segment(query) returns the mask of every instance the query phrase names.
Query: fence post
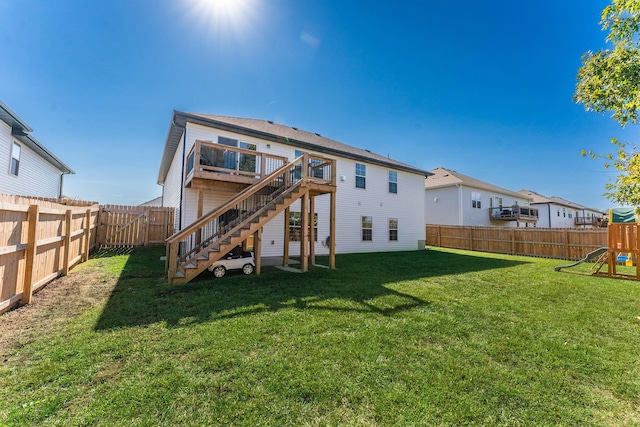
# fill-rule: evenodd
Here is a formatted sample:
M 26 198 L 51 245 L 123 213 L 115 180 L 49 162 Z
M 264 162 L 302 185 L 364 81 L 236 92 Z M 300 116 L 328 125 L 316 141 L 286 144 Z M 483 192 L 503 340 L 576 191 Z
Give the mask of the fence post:
M 148 248 L 149 244 L 150 224 L 150 215 L 151 209 L 149 208 L 150 209 L 145 209 L 145 213 L 143 221 L 144 221 L 143 225 L 145 234 L 144 237 L 144 242 L 143 246 Z
M 442 247 L 441 242 L 441 227 L 439 224 L 437 227 L 437 245 L 438 247 Z
M 105 228 L 102 223 L 102 221 L 103 211 L 104 207 L 100 205 L 96 219 L 96 240 L 95 242 L 98 247 L 102 244 L 104 239 L 103 236 L 106 235 L 106 231 L 103 229 Z
M 88 259 L 90 242 L 91 218 L 91 210 L 90 208 L 86 210 L 85 219 L 85 226 L 83 236 L 83 245 L 82 258 L 82 262 L 86 262 Z
M 567 229 L 565 229 L 565 251 L 565 255 L 564 259 L 568 260 L 570 259 L 569 255 L 570 250 L 569 239 L 569 230 Z
M 470 250 L 473 251 L 474 249 L 474 227 L 471 227 L 470 230 Z
M 28 305 L 31 301 L 32 295 L 33 276 L 35 261 L 35 257 L 37 246 L 37 228 L 39 220 L 39 205 L 30 205 L 27 216 L 28 226 L 28 232 L 24 280 L 21 302 Z
M 63 248 L 64 252 L 63 257 L 63 264 L 62 275 L 64 276 L 68 275 L 69 269 L 70 260 L 71 242 L 71 232 L 72 216 L 72 212 L 70 209 L 65 212 L 65 234 L 63 237 Z
M 515 229 L 513 228 L 511 228 L 511 254 L 514 255 L 515 255 Z

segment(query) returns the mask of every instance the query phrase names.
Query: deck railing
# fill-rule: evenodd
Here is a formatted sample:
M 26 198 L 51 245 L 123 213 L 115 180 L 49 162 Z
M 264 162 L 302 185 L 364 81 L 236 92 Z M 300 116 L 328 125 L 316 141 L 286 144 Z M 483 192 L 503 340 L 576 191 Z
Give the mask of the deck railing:
M 306 153 L 289 163 L 282 166 L 257 183 L 240 192 L 225 204 L 205 215 L 186 228 L 167 239 L 167 265 L 170 277 L 177 271 L 178 266 L 186 264 L 191 260 L 205 254 L 209 246 L 246 222 L 255 217 L 257 212 L 273 201 L 278 197 L 302 182 L 312 182 L 318 184 L 335 185 L 335 161 Z
M 513 206 L 507 206 L 494 208 L 490 208 L 490 216 L 492 220 L 515 221 L 537 221 L 539 217 L 538 209 L 515 205 Z
M 216 179 L 232 178 L 234 180 L 245 178 L 247 182 L 256 181 L 268 175 L 286 163 L 287 159 L 283 157 L 247 149 L 239 148 L 197 140 L 187 156 L 185 172 L 185 182 L 189 182 L 192 178 L 197 177 Z
M 601 217 L 593 217 L 587 216 L 585 217 L 576 217 L 574 222 L 576 226 L 587 226 L 602 227 L 606 227 L 608 223 L 608 219 Z

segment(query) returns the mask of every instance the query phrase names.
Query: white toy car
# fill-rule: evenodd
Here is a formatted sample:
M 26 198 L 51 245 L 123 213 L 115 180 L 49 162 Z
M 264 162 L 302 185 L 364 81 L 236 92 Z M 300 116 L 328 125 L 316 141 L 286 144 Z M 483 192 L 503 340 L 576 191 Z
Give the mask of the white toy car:
M 228 270 L 241 270 L 243 274 L 248 275 L 253 273 L 255 265 L 255 260 L 253 252 L 239 250 L 236 248 L 227 254 L 221 259 L 207 268 L 213 273 L 216 278 L 220 278 L 224 276 Z

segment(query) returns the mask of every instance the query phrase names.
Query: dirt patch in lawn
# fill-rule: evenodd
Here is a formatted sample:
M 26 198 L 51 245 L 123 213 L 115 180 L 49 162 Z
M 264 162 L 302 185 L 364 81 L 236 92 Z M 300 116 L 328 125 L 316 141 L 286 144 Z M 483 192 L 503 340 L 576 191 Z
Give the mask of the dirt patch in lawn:
M 71 271 L 69 275 L 52 281 L 33 296 L 31 304 L 20 306 L 10 311 L 0 315 L 0 362 L 7 362 L 10 355 L 15 355 L 21 347 L 33 341 L 36 337 L 48 335 L 62 328 L 70 318 L 77 316 L 88 308 L 104 303 L 113 289 L 117 281 L 117 275 L 107 274 L 101 267 L 103 263 L 99 260 L 94 260 Z

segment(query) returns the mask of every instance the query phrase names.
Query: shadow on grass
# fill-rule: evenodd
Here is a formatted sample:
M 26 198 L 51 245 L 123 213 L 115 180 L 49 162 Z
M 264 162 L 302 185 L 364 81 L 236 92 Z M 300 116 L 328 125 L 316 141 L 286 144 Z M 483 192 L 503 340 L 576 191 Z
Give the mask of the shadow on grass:
M 179 327 L 183 325 L 291 308 L 370 312 L 388 316 L 401 311 L 429 305 L 429 301 L 393 289 L 393 283 L 447 275 L 457 275 L 473 272 L 513 267 L 525 262 L 483 256 L 434 251 L 421 251 L 338 255 L 337 260 L 338 269 L 333 271 L 317 267 L 304 274 L 287 272 L 271 267 L 264 268 L 261 276 L 246 276 L 230 273 L 222 279 L 216 279 L 206 271 L 197 279 L 186 285 L 168 285 L 163 278 L 164 262 L 160 260 L 162 250 L 136 250 L 131 253 L 122 272 L 96 325 L 97 330 L 146 325 L 163 321 L 169 327 Z

